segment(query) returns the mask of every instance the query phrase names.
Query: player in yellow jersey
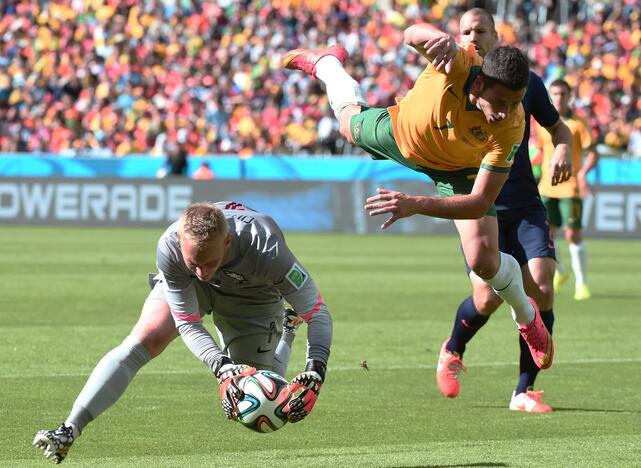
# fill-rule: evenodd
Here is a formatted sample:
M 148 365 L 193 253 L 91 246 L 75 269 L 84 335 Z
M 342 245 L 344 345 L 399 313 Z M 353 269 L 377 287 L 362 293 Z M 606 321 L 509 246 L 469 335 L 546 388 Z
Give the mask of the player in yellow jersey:
M 565 80 L 556 80 L 549 85 L 549 94 L 553 104 L 572 133 L 572 161 L 573 173 L 569 180 L 553 186 L 549 163 L 555 148 L 547 132 L 538 132 L 539 145 L 542 149 L 543 156 L 542 173 L 539 185 L 539 190 L 547 211 L 552 238 L 555 238 L 557 229 L 561 226 L 565 226 L 565 238 L 569 245 L 572 269 L 575 276 L 575 300 L 589 299 L 591 294 L 587 284 L 587 250 L 583 242 L 582 229 L 582 212 L 583 200 L 589 193 L 589 187 L 586 178 L 587 174 L 597 164 L 598 158 L 587 123 L 573 113 L 569 105 L 571 89 Z M 557 269 L 554 280 L 555 290 L 569 277 L 562 262 L 560 253 L 557 248 Z M 584 152 L 587 156 L 583 163 Z
M 507 180 L 495 202 L 499 231 L 499 250 L 513 256 L 520 264 L 526 293 L 535 299 L 543 321 L 552 335 L 554 321 L 553 300 L 553 278 L 556 266 L 554 243 L 550 241 L 549 225 L 544 206 L 540 198 L 529 157 L 530 123 L 531 118 L 541 125 L 550 136 L 555 145 L 555 153 L 549 160 L 563 178 L 557 178 L 559 183 L 570 177 L 571 173 L 570 157 L 571 133 L 552 104 L 543 81 L 531 70 L 527 92 L 522 103 L 525 113 L 526 128 L 521 145 L 516 155 Z M 436 374 L 437 385 L 444 396 L 456 399 L 461 389 L 460 375 L 464 368 L 463 361 L 467 346 L 503 302 L 487 283 L 478 278 L 468 267 L 467 271 L 472 287 L 472 294 L 459 303 L 450 335 L 444 342 L 439 353 Z M 543 390 L 534 391 L 534 385 L 540 370 L 532 360 L 527 344 L 520 338 L 519 376 L 508 407 L 512 410 L 539 413 L 549 412 L 554 409 L 542 401 Z M 472 44 L 482 57 L 498 45 L 499 37 L 492 15 L 484 9 L 472 8 L 461 16 L 459 24 L 459 41 L 463 44 Z
M 493 203 L 505 181 L 524 132 L 524 115 L 521 103 L 528 85 L 529 69 L 527 58 L 516 48 L 508 46 L 495 48 L 482 60 L 473 47 L 463 48 L 457 45 L 452 36 L 428 24 L 410 26 L 404 33 L 404 42 L 430 61 L 411 91 L 390 108 L 368 108 L 358 84 L 342 67 L 348 54 L 342 46 L 316 50 L 297 49 L 284 54 L 283 65 L 287 68 L 305 71 L 325 84 L 330 104 L 339 122 L 341 133 L 346 139 L 369 152 L 376 159 L 390 159 L 427 175 L 434 180 L 440 197 L 413 196 L 378 188 L 378 195 L 369 198 L 365 207 L 373 215 L 390 213 L 391 217 L 382 224 L 384 229 L 402 217 L 418 214 L 455 220 L 466 260 L 473 271 L 490 285 L 511 306 L 514 318 L 538 368 L 548 368 L 552 363 L 554 348 L 552 338 L 542 321 L 536 304 L 525 294 L 519 264 L 511 255 L 498 252 L 498 227 Z

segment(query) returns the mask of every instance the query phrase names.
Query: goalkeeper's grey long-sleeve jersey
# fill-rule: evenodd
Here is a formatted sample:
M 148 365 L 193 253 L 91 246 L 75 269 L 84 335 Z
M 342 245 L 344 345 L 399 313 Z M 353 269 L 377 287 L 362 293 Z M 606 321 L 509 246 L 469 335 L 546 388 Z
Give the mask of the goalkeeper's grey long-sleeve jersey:
M 246 303 L 254 305 L 273 304 L 284 298 L 291 306 L 308 324 L 308 359 L 320 360 L 326 364 L 329 356 L 332 334 L 332 321 L 326 306 L 312 278 L 288 247 L 280 229 L 272 218 L 235 202 L 219 202 L 214 205 L 222 210 L 228 223 L 231 245 L 221 266 L 207 284 L 223 296 L 239 298 L 238 304 Z M 157 267 L 164 277 L 165 294 L 179 333 L 189 349 L 211 369 L 222 353 L 212 336 L 203 325 L 194 284 L 199 281 L 186 265 L 182 256 L 177 233 L 177 221 L 162 234 L 157 246 Z M 242 319 L 252 319 L 244 316 L 240 305 L 232 312 Z M 216 305 L 212 313 L 216 314 Z

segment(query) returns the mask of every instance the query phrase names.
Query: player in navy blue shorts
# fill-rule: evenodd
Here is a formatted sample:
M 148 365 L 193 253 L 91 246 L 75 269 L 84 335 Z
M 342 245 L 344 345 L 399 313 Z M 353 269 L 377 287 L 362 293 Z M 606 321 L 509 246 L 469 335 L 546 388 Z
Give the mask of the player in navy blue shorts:
M 549 235 L 549 225 L 533 174 L 528 152 L 528 143 L 530 131 L 530 114 L 550 133 L 555 146 L 555 153 L 552 160 L 553 183 L 561 183 L 571 176 L 570 144 L 571 133 L 550 101 L 541 77 L 530 71 L 530 80 L 523 104 L 526 122 L 524 137 L 517 153 L 507 181 L 495 202 L 499 226 L 499 246 L 501 251 L 513 255 L 521 266 L 523 280 L 527 294 L 535 299 L 544 323 L 551 333 L 554 320 L 553 307 L 553 277 L 555 269 L 555 249 Z M 503 301 L 491 287 L 467 268 L 473 288 L 473 294 L 464 300 L 459 306 L 451 336 L 444 342 L 440 352 L 436 375 L 439 388 L 445 396 L 455 398 L 460 390 L 459 375 L 464 369 L 462 358 L 467 344 Z M 551 412 L 552 408 L 541 401 L 541 392 L 535 392 L 532 387 L 540 368 L 534 363 L 526 343 L 520 338 L 520 376 L 509 405 L 509 409 L 534 413 Z M 498 37 L 492 15 L 479 7 L 466 12 L 460 19 L 460 43 L 473 45 L 482 57 L 497 45 Z

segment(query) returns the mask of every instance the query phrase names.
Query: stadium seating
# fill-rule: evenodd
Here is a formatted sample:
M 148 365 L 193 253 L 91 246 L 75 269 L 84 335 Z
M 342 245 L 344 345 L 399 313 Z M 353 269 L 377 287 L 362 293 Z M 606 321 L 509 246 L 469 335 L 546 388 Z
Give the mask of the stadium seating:
M 163 154 L 167 144 L 180 144 L 192 155 L 231 153 L 247 157 L 253 154 L 341 154 L 357 152 L 338 137 L 337 128 L 319 84 L 300 74 L 282 72 L 278 62 L 284 51 L 296 47 L 314 47 L 338 41 L 351 53 L 347 68 L 361 83 L 371 106 L 386 106 L 409 89 L 424 63 L 416 54 L 402 46 L 402 28 L 419 21 L 435 22 L 452 30 L 465 2 L 403 0 L 386 9 L 374 0 L 306 0 L 201 2 L 164 0 L 57 1 L 9 0 L 0 4 L 0 152 L 50 152 L 68 156 L 89 155 Z M 589 122 L 598 142 L 625 151 L 632 132 L 635 149 L 638 145 L 633 122 L 641 117 L 641 96 L 639 11 L 632 0 L 616 2 L 576 2 L 567 0 L 552 3 L 569 6 L 564 11 L 535 9 L 534 2 L 498 2 L 512 7 L 500 13 L 510 20 L 497 24 L 503 41 L 519 45 L 529 53 L 535 68 L 547 81 L 563 75 L 577 91 L 576 108 Z

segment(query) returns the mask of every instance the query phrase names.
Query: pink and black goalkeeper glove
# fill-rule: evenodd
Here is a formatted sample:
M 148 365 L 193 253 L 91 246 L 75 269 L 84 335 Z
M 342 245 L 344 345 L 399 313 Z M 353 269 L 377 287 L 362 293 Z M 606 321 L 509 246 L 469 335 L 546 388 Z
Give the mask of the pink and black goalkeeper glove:
M 233 363 L 228 357 L 224 356 L 217 364 L 214 369 L 214 373 L 220 385 L 219 391 L 223 410 L 227 418 L 232 420 L 236 420 L 238 416 L 237 402 L 243 395 L 243 393 L 237 384 L 241 378 L 252 375 L 256 372 L 256 369 L 247 365 Z
M 287 415 L 289 422 L 295 423 L 301 421 L 310 414 L 318 398 L 319 393 L 324 380 L 326 368 L 325 364 L 319 361 L 312 360 L 308 362 L 305 371 L 297 375 L 292 381 L 288 387 L 293 396 L 287 406 L 285 406 L 284 411 Z

